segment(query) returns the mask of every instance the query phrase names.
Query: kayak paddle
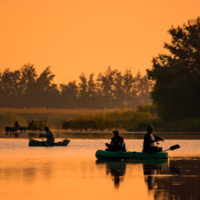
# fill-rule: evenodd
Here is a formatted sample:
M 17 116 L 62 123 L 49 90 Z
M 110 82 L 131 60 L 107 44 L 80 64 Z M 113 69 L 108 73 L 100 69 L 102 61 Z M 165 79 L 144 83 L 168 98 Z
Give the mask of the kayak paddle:
M 177 145 L 172 146 L 168 149 L 167 149 L 163 151 L 174 150 L 180 148 L 180 147 L 177 143 Z
M 42 138 L 44 137 L 41 137 L 41 138 L 47 146 L 48 147 L 49 147 L 48 143 Z

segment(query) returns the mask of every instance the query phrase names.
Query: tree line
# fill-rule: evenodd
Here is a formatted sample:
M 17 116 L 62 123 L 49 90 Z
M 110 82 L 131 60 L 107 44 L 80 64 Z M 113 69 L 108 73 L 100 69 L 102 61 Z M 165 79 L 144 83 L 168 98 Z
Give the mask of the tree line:
M 147 70 L 147 73 L 150 80 L 154 80 L 156 82 L 151 95 L 154 104 L 157 106 L 159 117 L 165 120 L 175 120 L 192 118 L 196 118 L 200 117 L 200 50 L 200 17 L 196 18 L 198 19 L 190 20 L 185 24 L 176 28 L 172 26 L 169 30 L 169 34 L 171 35 L 172 39 L 171 43 L 164 43 L 164 48 L 169 50 L 169 54 L 160 54 L 156 57 L 153 58 L 153 67 L 151 70 Z
M 128 108 L 133 108 L 143 104 L 151 104 L 150 93 L 154 85 L 154 81 L 148 80 L 148 76 L 143 76 L 138 72 L 134 77 L 130 69 L 126 69 L 124 73 L 117 70 L 113 70 L 109 66 L 104 73 L 99 73 L 95 81 L 94 74 L 90 74 L 88 79 L 83 73 L 79 76 L 81 82 L 71 81 L 67 84 L 57 84 L 53 83 L 55 75 L 51 71 L 50 67 L 47 67 L 39 76 L 36 72 L 36 68 L 31 64 L 26 64 L 20 70 L 11 71 L 8 69 L 0 73 L 0 107 L 33 108 L 37 107 L 54 108 L 68 108 L 72 109 L 77 108 L 88 108 L 92 109 L 113 108 L 121 107 Z

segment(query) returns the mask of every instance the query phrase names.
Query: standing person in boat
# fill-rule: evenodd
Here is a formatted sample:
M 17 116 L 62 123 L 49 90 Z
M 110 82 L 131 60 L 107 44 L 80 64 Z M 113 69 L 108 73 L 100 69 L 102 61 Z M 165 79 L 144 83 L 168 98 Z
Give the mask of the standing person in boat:
M 125 148 L 125 145 L 123 137 L 119 136 L 119 134 L 118 130 L 114 130 L 113 133 L 114 133 L 114 137 L 111 138 L 111 140 L 110 144 L 106 143 L 105 142 L 106 147 L 107 147 L 109 148 L 105 150 L 108 151 L 121 151 L 123 150 L 124 152 Z
M 47 139 L 47 143 L 54 143 L 55 139 L 54 133 L 47 127 L 44 128 L 44 129 L 46 132 L 46 134 L 40 134 L 39 137 L 46 137 Z
M 163 139 L 157 136 L 153 133 L 154 129 L 154 127 L 150 125 L 147 128 L 147 132 L 144 137 L 143 150 L 143 152 L 147 153 L 151 153 L 160 152 L 162 151 L 162 148 L 160 147 L 155 146 L 155 142 L 161 141 L 165 141 Z
M 18 128 L 19 129 L 20 126 L 17 120 L 14 124 L 14 129 L 16 132 Z

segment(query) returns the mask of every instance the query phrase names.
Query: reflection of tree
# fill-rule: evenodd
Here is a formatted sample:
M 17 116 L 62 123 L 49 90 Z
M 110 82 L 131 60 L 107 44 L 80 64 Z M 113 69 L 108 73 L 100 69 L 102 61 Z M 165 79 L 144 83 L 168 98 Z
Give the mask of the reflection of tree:
M 155 190 L 155 200 L 165 199 L 168 200 L 180 199 L 181 200 L 187 200 L 191 199 L 198 200 L 200 196 L 200 192 L 199 188 L 200 182 L 200 172 L 199 168 L 200 164 L 200 160 L 198 159 L 194 159 L 196 160 L 180 160 L 170 161 L 170 166 L 168 170 L 164 171 L 165 175 L 171 175 L 164 178 L 161 178 L 157 184 L 157 188 Z
M 200 196 L 200 192 L 199 188 L 200 182 L 200 158 L 196 158 L 191 160 L 170 160 L 170 165 L 168 165 L 168 161 L 163 160 L 153 161 L 133 161 L 128 164 L 142 163 L 143 167 L 145 180 L 148 185 L 148 189 L 154 193 L 154 200 L 189 200 L 191 199 L 198 200 Z M 120 181 L 122 181 L 125 174 L 127 162 L 96 161 L 97 164 L 102 163 L 106 164 L 106 173 L 114 177 L 115 185 L 118 188 L 120 184 Z
M 116 162 L 112 161 L 114 162 L 105 162 L 106 166 L 106 174 L 111 174 L 111 176 L 112 176 L 114 180 L 114 184 L 116 188 L 118 188 L 121 180 L 122 182 L 123 180 L 123 176 L 125 175 L 126 167 L 126 162 Z M 98 164 L 103 163 L 105 163 L 97 160 L 96 163 Z
M 200 179 L 200 171 L 199 173 L 200 160 L 174 160 L 176 161 L 171 160 L 170 162 L 170 166 L 168 168 L 166 164 L 151 163 L 149 164 L 144 163 L 143 166 L 145 178 L 145 180 L 148 184 L 148 189 L 150 190 L 154 189 L 155 193 L 154 198 L 156 200 L 164 199 L 168 200 L 181 199 L 182 200 L 187 199 L 185 200 L 192 199 L 199 199 L 200 193 L 199 189 Z M 163 176 L 160 175 L 165 175 Z
M 51 163 L 44 163 L 40 162 L 40 166 L 39 168 L 37 164 L 35 167 L 32 162 L 32 159 L 27 159 L 26 161 L 26 165 L 28 163 L 29 166 L 15 165 L 17 166 L 11 164 L 11 166 L 1 167 L 0 168 L 0 175 L 1 179 L 4 179 L 12 181 L 15 179 L 18 180 L 22 180 L 27 182 L 32 183 L 39 178 L 41 179 L 42 178 L 47 181 L 51 178 L 53 170 L 52 167 Z M 29 165 L 33 165 L 34 166 L 31 166 Z

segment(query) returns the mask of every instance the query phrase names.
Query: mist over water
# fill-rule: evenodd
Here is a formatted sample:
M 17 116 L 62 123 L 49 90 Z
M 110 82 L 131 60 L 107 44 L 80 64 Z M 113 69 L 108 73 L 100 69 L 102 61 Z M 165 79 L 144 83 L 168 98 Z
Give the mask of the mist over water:
M 28 139 L 0 139 L 0 193 L 1 199 L 49 199 L 53 199 L 57 198 L 62 199 L 120 199 L 124 198 L 129 199 L 133 199 L 133 197 L 137 199 L 173 199 L 172 196 L 176 197 L 175 199 L 181 198 L 183 194 L 181 191 L 184 189 L 184 195 L 189 199 L 196 199 L 199 193 L 197 187 L 200 181 L 199 177 L 200 155 L 200 140 L 167 140 L 159 145 L 166 149 L 175 144 L 179 144 L 182 148 L 169 152 L 170 158 L 170 162 L 161 160 L 155 161 L 134 161 L 130 162 L 118 161 L 97 161 L 95 154 L 96 150 L 105 148 L 104 143 L 110 141 L 106 139 L 72 139 L 67 147 L 54 147 L 50 148 L 42 147 L 28 147 Z M 141 151 L 143 140 L 130 140 L 126 139 L 126 144 L 129 149 L 135 151 Z M 187 189 L 189 183 L 191 190 Z

